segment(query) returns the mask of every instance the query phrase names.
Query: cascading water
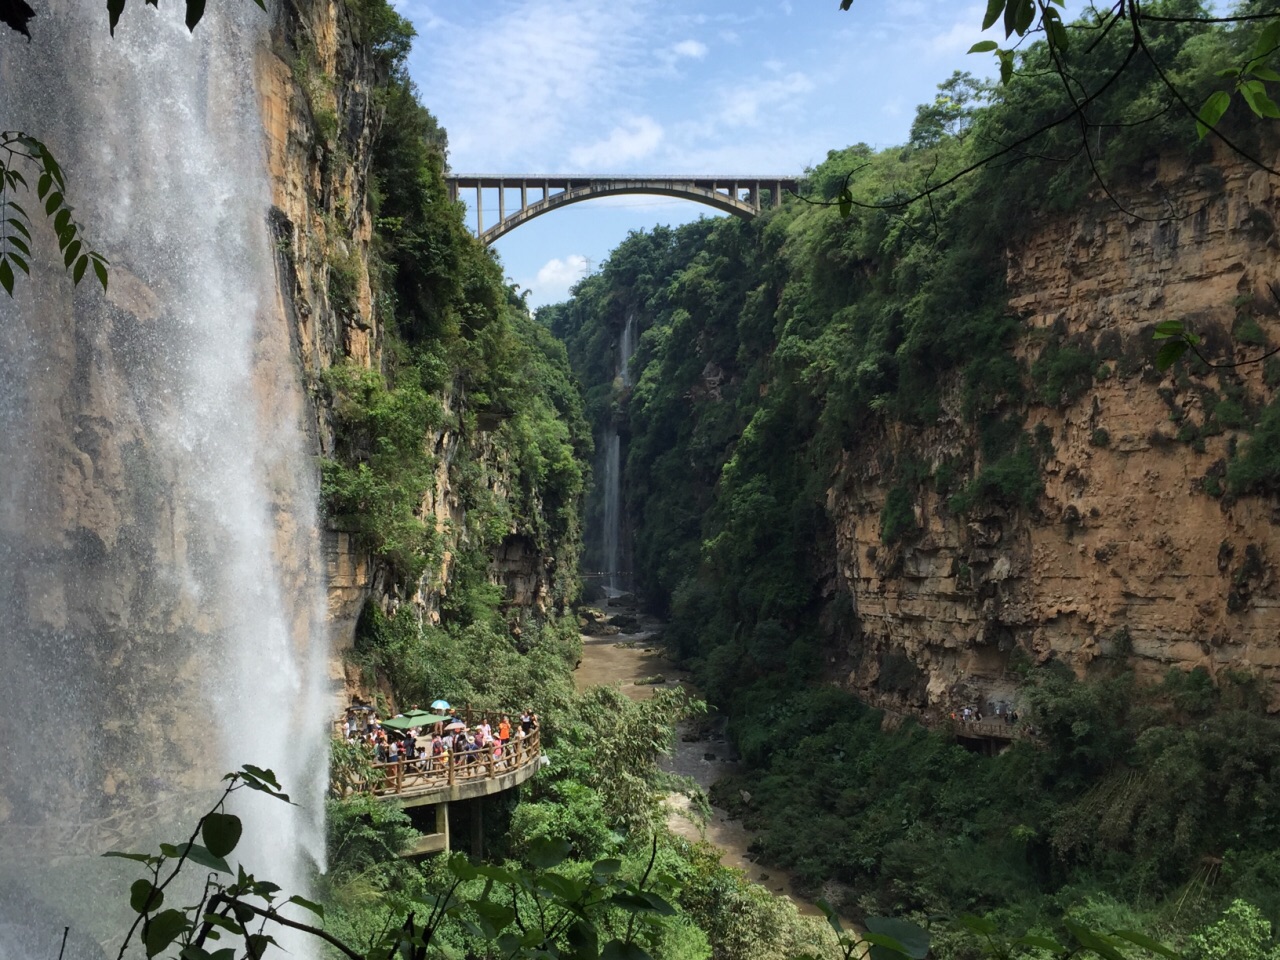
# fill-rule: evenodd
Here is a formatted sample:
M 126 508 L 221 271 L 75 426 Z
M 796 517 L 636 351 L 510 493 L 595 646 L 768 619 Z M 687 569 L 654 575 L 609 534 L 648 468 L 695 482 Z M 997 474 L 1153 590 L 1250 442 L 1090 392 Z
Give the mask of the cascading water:
M 624 542 L 625 523 L 622 508 L 622 443 L 616 424 L 611 421 L 606 428 L 602 439 L 603 455 L 603 528 L 602 532 L 603 558 L 607 579 L 606 588 L 614 594 L 630 587 L 625 581 Z M 633 386 L 630 369 L 630 360 L 635 351 L 637 324 L 637 314 L 629 310 L 619 342 L 616 381 L 623 392 Z
M 39 135 L 60 156 L 86 237 L 112 261 L 109 294 L 87 281 L 73 292 L 49 241 L 12 303 L 0 294 L 0 951 L 0 958 L 55 955 L 64 919 L 92 939 L 109 942 L 119 928 L 94 895 L 125 903 L 128 889 L 112 877 L 103 895 L 90 892 L 98 853 L 184 837 L 224 771 L 249 763 L 274 769 L 299 807 L 251 795 L 236 804 L 247 825 L 239 860 L 292 892 L 305 890 L 306 858 L 322 856 L 320 804 L 326 772 L 324 599 L 315 508 L 317 492 L 300 371 L 278 294 L 267 216 L 270 200 L 254 68 L 271 20 L 252 3 L 215 4 L 192 36 L 184 29 L 182 4 L 130 4 L 111 39 L 102 4 L 49 0 L 33 23 L 33 43 L 0 29 L 0 127 Z M 25 918 L 13 910 L 20 875 Z
M 621 439 L 615 426 L 611 424 L 607 427 L 603 440 L 604 455 L 603 492 L 603 527 L 602 532 L 604 568 L 606 575 L 606 588 L 611 592 L 620 590 L 621 540 Z

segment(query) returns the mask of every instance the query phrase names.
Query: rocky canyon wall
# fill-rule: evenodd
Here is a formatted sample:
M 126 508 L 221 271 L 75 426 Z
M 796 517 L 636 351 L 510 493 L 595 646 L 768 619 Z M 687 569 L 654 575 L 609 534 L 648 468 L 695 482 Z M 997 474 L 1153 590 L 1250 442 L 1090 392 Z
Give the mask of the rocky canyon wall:
M 884 451 L 920 457 L 935 474 L 946 462 L 970 459 L 980 442 L 960 415 L 960 385 L 949 392 L 942 418 L 926 429 L 897 428 L 846 451 L 827 500 L 837 539 L 837 592 L 847 592 L 854 611 L 840 623 L 846 656 L 838 666 L 843 682 L 875 701 L 933 714 L 961 706 L 1016 701 L 1015 659 L 1059 659 L 1083 676 L 1104 663 L 1127 662 L 1152 679 L 1172 668 L 1240 671 L 1261 678 L 1273 709 L 1280 709 L 1280 599 L 1274 571 L 1280 556 L 1280 509 L 1271 497 L 1230 495 L 1223 480 L 1226 463 L 1247 438 L 1246 421 L 1274 395 L 1275 380 L 1261 363 L 1214 371 L 1182 364 L 1163 374 L 1154 367 L 1153 327 L 1162 320 L 1180 320 L 1203 336 L 1206 355 L 1223 363 L 1258 357 L 1280 333 L 1280 273 L 1274 181 L 1237 158 L 1220 157 L 1214 165 L 1192 168 L 1172 158 L 1151 167 L 1144 197 L 1159 200 L 1165 214 L 1148 219 L 1121 213 L 1102 196 L 1060 220 L 1044 223 L 1008 251 L 1009 306 L 1022 322 L 1016 352 L 1030 364 L 1051 346 L 1068 345 L 1090 359 L 1091 376 L 1071 395 L 1016 402 L 1039 451 L 1044 489 L 1032 508 L 975 507 L 965 516 L 944 508 L 946 492 L 927 482 L 911 503 L 918 535 L 895 544 L 882 542 L 881 518 L 892 487 Z
M 369 200 L 371 155 L 381 120 L 374 91 L 385 78 L 363 37 L 357 9 L 343 0 L 291 0 L 277 21 L 271 47 L 260 52 L 257 70 L 273 189 L 271 219 L 276 238 L 282 307 L 291 322 L 294 344 L 314 400 L 316 449 L 320 456 L 334 455 L 334 420 L 319 384 L 324 370 L 343 362 L 378 371 L 384 365 L 385 319 L 376 308 L 370 279 L 373 226 Z M 465 464 L 477 467 L 490 496 L 502 501 L 511 495 L 510 466 L 489 440 L 483 423 L 469 432 L 460 429 L 467 400 L 449 388 L 441 398 L 446 424 L 423 437 L 423 447 L 436 461 L 434 485 L 425 492 L 418 512 L 446 537 L 440 560 L 408 594 L 394 585 L 357 535 L 336 528 L 324 531 L 331 652 L 330 671 L 335 716 L 351 697 L 367 698 L 374 693 L 348 659 L 361 610 L 371 601 L 390 614 L 400 603 L 412 603 L 424 620 L 439 621 L 439 599 L 449 590 L 453 560 L 467 528 L 458 472 Z M 524 613 L 546 614 L 552 592 L 552 562 L 521 529 L 512 529 L 492 558 L 489 579 L 503 587 L 513 623 Z M 351 289 L 335 296 L 336 271 Z

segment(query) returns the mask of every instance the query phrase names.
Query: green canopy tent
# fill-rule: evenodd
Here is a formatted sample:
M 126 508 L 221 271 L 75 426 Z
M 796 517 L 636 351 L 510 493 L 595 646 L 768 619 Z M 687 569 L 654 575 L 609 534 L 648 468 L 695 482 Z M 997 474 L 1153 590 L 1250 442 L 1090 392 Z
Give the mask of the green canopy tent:
M 404 731 L 414 727 L 430 726 L 448 719 L 449 717 L 421 711 L 412 711 L 408 713 L 380 721 L 383 727 Z

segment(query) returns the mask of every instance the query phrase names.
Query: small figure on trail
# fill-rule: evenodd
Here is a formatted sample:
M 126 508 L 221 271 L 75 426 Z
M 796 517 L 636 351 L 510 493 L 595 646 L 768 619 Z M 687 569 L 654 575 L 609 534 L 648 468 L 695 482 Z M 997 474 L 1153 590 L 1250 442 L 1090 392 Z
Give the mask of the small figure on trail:
M 498 738 L 504 746 L 511 739 L 511 726 L 507 716 L 503 714 L 498 727 Z

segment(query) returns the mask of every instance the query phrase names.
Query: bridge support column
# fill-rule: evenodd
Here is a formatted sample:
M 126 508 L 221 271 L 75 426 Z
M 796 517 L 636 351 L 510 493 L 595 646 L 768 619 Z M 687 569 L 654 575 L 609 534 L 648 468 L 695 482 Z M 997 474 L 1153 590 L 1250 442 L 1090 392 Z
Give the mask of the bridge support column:
M 483 221 L 482 188 L 478 187 L 476 189 L 477 234 L 483 234 Z
M 505 181 L 499 181 L 498 188 L 498 198 L 499 222 L 505 219 Z
M 484 803 L 483 798 L 478 798 L 472 803 L 471 830 L 471 853 L 474 858 L 483 859 L 483 809 Z
M 774 182 L 772 189 L 771 206 L 774 208 L 779 208 L 782 204 L 782 186 L 780 182 Z
M 433 816 L 434 832 L 423 832 L 416 842 L 401 852 L 401 857 L 414 858 L 442 852 L 448 852 L 450 845 L 450 835 L 448 803 L 443 801 L 434 805 L 430 812 Z M 422 829 L 424 825 L 416 819 L 414 825 Z
M 527 181 L 521 181 L 521 211 L 528 207 L 527 190 Z

